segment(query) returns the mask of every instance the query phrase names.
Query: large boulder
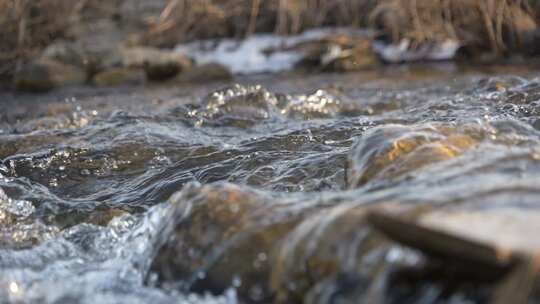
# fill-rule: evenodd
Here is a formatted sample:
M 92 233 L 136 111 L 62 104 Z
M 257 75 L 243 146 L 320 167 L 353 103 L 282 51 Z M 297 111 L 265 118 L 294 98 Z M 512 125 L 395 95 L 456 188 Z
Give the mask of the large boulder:
M 412 127 L 398 124 L 376 127 L 368 131 L 355 143 L 350 152 L 347 173 L 349 188 L 355 188 L 368 185 L 375 187 L 403 179 L 413 172 L 427 166 L 450 159 L 475 146 L 484 135 L 480 127 L 471 126 L 471 128 L 464 127 L 460 129 L 452 126 L 440 125 L 429 125 Z

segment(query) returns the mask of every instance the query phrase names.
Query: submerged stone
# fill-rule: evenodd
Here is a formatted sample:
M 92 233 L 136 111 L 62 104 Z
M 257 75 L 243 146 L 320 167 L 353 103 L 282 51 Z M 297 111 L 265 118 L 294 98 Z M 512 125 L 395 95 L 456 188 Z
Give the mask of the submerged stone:
M 378 181 L 387 182 L 404 176 L 423 167 L 458 156 L 464 151 L 474 146 L 482 135 L 478 130 L 457 129 L 453 127 L 439 126 L 435 125 L 422 127 L 412 127 L 400 125 L 386 125 L 371 129 L 361 136 L 351 150 L 349 156 L 348 175 L 348 187 L 353 188 Z

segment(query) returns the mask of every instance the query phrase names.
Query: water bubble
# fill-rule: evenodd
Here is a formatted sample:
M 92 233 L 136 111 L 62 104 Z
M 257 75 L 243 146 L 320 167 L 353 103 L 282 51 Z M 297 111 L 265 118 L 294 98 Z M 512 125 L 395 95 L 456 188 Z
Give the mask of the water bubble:
M 206 273 L 203 271 L 198 271 L 197 274 L 197 278 L 201 280 L 205 278 L 206 277 Z
M 55 177 L 54 177 L 50 179 L 49 182 L 49 186 L 52 187 L 58 187 L 58 179 Z
M 10 292 L 16 294 L 14 293 L 18 293 L 20 290 L 19 285 L 15 282 L 10 282 L 9 287 Z
M 232 286 L 236 288 L 237 288 L 241 287 L 242 283 L 242 281 L 240 277 L 236 275 L 235 275 L 232 282 Z

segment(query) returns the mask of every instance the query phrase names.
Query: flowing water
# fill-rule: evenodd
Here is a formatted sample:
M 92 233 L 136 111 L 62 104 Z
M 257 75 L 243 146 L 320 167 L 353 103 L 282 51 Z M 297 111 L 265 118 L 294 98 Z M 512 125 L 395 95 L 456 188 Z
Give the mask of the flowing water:
M 473 70 L 444 65 L 419 67 L 397 66 L 384 70 L 342 75 L 326 74 L 308 76 L 291 74 L 241 77 L 233 83 L 117 89 L 71 88 L 40 96 L 0 94 L 0 303 L 233 303 L 256 302 L 355 303 L 362 299 L 366 303 L 474 303 L 487 301 L 490 286 L 449 288 L 431 279 L 406 288 L 390 275 L 400 267 L 420 265 L 425 255 L 382 237 L 366 220 L 366 210 L 388 210 L 392 213 L 422 213 L 421 221 L 457 235 L 531 253 L 540 247 L 536 234 L 540 212 L 540 73 L 519 66 Z

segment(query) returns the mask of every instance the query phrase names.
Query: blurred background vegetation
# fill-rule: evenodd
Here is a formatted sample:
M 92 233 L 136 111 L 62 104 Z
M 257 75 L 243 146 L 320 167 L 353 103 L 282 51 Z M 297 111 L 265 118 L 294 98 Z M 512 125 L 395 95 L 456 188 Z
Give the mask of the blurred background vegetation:
M 539 0 L 212 0 L 79 0 L 0 0 L 0 78 L 7 81 L 22 63 L 37 54 L 50 43 L 58 39 L 76 39 L 89 33 L 107 30 L 98 24 L 114 24 L 119 31 L 120 38 L 124 44 L 170 48 L 178 43 L 199 39 L 229 37 L 242 38 L 257 32 L 270 32 L 284 35 L 298 33 L 309 28 L 325 26 L 351 26 L 371 29 L 377 39 L 394 42 L 409 38 L 413 43 L 411 47 L 453 39 L 459 41 L 471 56 L 487 52 L 499 56 L 506 56 L 517 52 L 535 56 L 538 50 L 537 27 L 540 5 Z

